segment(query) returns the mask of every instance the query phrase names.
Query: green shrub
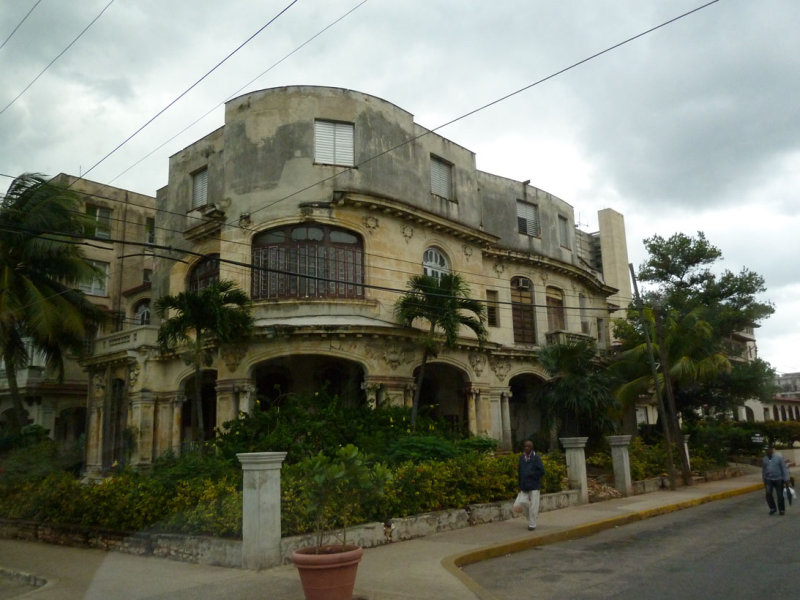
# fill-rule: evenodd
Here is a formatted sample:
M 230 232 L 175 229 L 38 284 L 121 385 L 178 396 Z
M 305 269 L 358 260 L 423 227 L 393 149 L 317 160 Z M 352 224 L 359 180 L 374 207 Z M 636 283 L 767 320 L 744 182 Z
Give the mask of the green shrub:
M 408 435 L 394 441 L 386 450 L 386 460 L 392 464 L 400 464 L 407 461 L 412 461 L 416 462 L 434 460 L 441 460 L 453 458 L 458 454 L 458 448 L 454 442 L 440 437 L 430 436 Z

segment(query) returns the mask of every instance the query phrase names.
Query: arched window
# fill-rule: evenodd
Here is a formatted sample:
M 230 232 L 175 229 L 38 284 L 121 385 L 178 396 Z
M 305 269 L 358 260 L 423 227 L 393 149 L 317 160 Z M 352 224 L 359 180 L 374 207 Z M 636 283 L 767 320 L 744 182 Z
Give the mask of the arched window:
M 548 331 L 565 330 L 565 319 L 563 294 L 560 289 L 552 287 L 546 287 L 546 295 L 548 322 Z
M 442 251 L 434 247 L 429 247 L 425 252 L 423 258 L 423 274 L 441 279 L 442 276 L 450 271 L 449 264 L 446 257 Z
M 511 295 L 514 338 L 515 343 L 536 344 L 535 315 L 535 309 L 533 305 L 533 287 L 530 279 L 523 277 L 514 277 L 511 281 Z
M 196 293 L 219 281 L 220 277 L 219 268 L 219 254 L 209 254 L 194 265 L 187 278 L 187 289 L 191 292 Z
M 150 299 L 143 299 L 136 304 L 134 310 L 134 321 L 136 325 L 149 325 L 151 321 L 151 303 Z
M 360 298 L 364 296 L 363 279 L 363 242 L 358 235 L 343 229 L 319 224 L 304 224 L 287 226 L 266 231 L 255 236 L 252 243 L 252 260 L 253 264 L 251 298 L 256 299 L 287 298 Z

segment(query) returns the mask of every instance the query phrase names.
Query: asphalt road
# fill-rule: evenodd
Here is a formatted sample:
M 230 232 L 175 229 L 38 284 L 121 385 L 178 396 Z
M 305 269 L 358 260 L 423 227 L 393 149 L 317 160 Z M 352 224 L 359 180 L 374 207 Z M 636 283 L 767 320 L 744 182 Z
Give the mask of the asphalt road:
M 800 503 L 788 508 L 785 516 L 769 516 L 762 491 L 726 500 L 718 501 L 609 530 L 590 537 L 542 547 L 467 566 L 464 571 L 499 598 L 519 598 L 589 600 L 681 600 L 699 598 L 703 600 L 726 600 L 748 598 L 800 598 Z

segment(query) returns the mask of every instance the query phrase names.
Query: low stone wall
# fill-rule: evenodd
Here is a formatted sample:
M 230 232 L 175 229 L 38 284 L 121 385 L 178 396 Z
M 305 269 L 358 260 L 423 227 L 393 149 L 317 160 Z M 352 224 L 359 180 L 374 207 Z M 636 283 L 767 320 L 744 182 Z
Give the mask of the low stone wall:
M 721 469 L 710 470 L 694 476 L 695 482 L 704 481 L 715 481 L 744 475 L 746 467 L 741 465 L 732 465 Z M 658 477 L 635 481 L 632 483 L 634 495 L 649 493 L 663 489 L 669 489 L 669 478 L 666 475 Z M 676 483 L 677 487 L 683 486 L 683 482 L 678 472 Z
M 241 540 L 151 532 L 141 532 L 129 533 L 93 528 L 69 526 L 58 526 L 25 521 L 0 519 L 0 538 L 36 541 L 60 545 L 118 551 L 138 555 L 148 555 L 186 562 L 229 567 L 240 567 L 242 561 Z
M 242 567 L 242 540 L 150 532 L 126 533 L 95 528 L 49 525 L 26 521 L 0 519 L 0 537 L 71 546 L 111 550 L 138 555 L 148 555 L 186 562 L 228 567 Z M 423 537 L 439 532 L 510 519 L 513 500 L 471 505 L 465 509 L 452 509 L 393 519 L 392 541 L 398 541 Z M 373 522 L 348 528 L 348 542 L 368 548 L 386 544 L 383 523 Z M 544 512 L 578 504 L 578 489 L 542 495 L 540 511 Z M 281 552 L 285 563 L 295 549 L 315 543 L 311 534 L 282 538 Z M 324 543 L 339 543 L 335 536 L 328 536 Z
M 438 532 L 453 530 L 481 524 L 506 520 L 513 518 L 512 512 L 513 500 L 508 500 L 484 504 L 471 505 L 464 509 L 453 509 L 420 514 L 402 518 L 392 518 L 392 541 L 399 541 L 428 536 Z M 387 543 L 383 523 L 372 522 L 348 528 L 347 542 L 369 548 Z M 561 492 L 541 495 L 540 513 L 579 504 L 579 490 L 569 490 Z M 300 548 L 315 544 L 314 535 L 308 534 L 283 538 L 281 551 L 286 563 L 290 560 L 291 553 Z M 324 538 L 323 543 L 342 543 L 334 534 Z

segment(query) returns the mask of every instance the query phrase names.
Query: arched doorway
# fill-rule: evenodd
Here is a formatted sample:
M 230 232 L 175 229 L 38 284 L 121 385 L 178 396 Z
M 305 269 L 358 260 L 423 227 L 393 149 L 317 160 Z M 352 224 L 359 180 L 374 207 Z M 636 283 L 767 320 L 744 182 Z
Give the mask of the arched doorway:
M 469 430 L 466 396 L 465 392 L 468 381 L 466 374 L 461 370 L 450 365 L 435 362 L 427 364 L 420 394 L 419 408 L 420 414 L 444 419 L 449 425 L 454 433 L 466 434 Z M 415 379 L 418 374 L 419 366 L 414 373 Z
M 365 404 L 366 396 L 362 386 L 364 379 L 364 370 L 360 364 L 342 358 L 319 355 L 294 355 L 272 359 L 256 365 L 252 370 L 252 377 L 255 382 L 257 399 L 262 409 L 266 410 L 274 406 L 280 406 L 289 395 L 310 394 L 326 389 L 330 396 L 336 396 L 343 406 L 359 406 Z
M 509 401 L 509 412 L 512 443 L 514 449 L 519 448 L 522 441 L 527 439 L 538 438 L 533 440 L 536 445 L 540 450 L 545 442 L 549 443 L 549 433 L 542 431 L 541 413 L 536 402 L 537 391 L 541 387 L 543 380 L 535 375 L 527 373 L 518 375 L 512 378 L 509 385 L 512 395 Z
M 201 402 L 203 421 L 203 429 L 198 440 L 193 439 L 192 430 L 192 419 L 195 409 L 195 379 L 193 375 L 186 379 L 184 385 L 185 400 L 181 414 L 181 442 L 201 441 L 213 438 L 216 425 L 216 387 L 217 373 L 213 370 L 206 370 L 201 373 Z

